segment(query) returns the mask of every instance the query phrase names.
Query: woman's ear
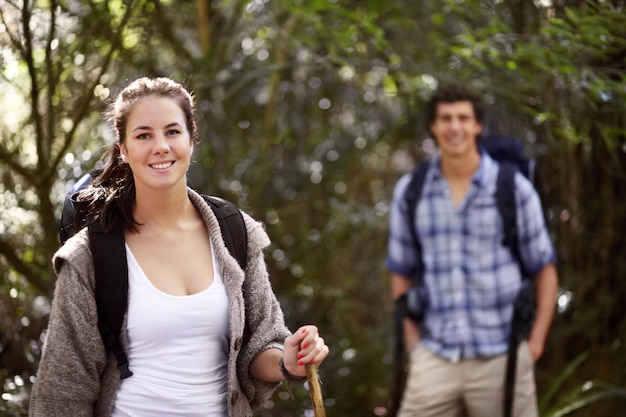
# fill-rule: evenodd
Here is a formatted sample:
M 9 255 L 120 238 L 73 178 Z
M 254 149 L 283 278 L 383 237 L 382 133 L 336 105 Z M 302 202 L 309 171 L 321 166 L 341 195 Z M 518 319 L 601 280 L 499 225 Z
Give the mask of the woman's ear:
M 126 152 L 123 146 L 124 145 L 119 145 L 120 158 L 123 163 L 126 163 Z

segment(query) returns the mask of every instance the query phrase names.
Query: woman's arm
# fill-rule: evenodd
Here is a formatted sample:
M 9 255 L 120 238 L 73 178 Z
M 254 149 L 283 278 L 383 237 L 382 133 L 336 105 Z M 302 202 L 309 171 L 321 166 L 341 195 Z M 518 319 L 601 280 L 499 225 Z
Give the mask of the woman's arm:
M 93 292 L 85 276 L 88 272 L 87 265 L 76 265 L 76 263 L 89 262 L 90 252 L 79 247 L 73 247 L 77 253 L 69 255 L 72 262 L 56 257 L 57 280 L 46 340 L 30 400 L 29 416 L 91 416 L 100 391 L 100 376 L 106 364 L 106 356 L 97 325 L 97 314 Z M 81 253 L 87 257 L 79 258 Z
M 312 364 L 318 365 L 325 359 L 329 352 L 329 349 L 324 342 L 323 338 L 319 336 L 317 327 L 311 325 L 301 327 L 292 335 L 286 338 L 284 344 L 284 352 L 276 348 L 270 348 L 260 353 L 252 362 L 249 369 L 250 375 L 256 379 L 271 382 L 279 382 L 286 379 L 281 369 L 279 362 L 282 357 L 285 369 L 292 377 L 306 377 L 305 364 Z

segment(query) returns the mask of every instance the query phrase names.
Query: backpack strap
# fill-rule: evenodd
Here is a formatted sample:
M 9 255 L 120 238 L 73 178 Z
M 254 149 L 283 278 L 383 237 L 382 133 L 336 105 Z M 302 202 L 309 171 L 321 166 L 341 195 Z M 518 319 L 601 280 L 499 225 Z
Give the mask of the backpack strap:
M 394 352 L 394 374 L 390 393 L 389 416 L 395 417 L 398 413 L 406 381 L 405 352 L 403 325 L 403 319 L 409 315 L 409 310 L 407 304 L 407 292 L 398 298 L 395 303 L 393 313 L 394 331 L 395 335 Z M 427 161 L 419 164 L 414 168 L 404 196 L 405 202 L 407 209 L 407 222 L 416 251 L 416 255 L 417 263 L 414 278 L 413 286 L 418 286 L 422 285 L 424 268 L 422 256 L 421 244 L 415 226 L 415 214 L 422 192 L 425 179 L 429 166 L 429 162 Z
M 417 288 L 423 285 L 423 280 L 424 268 L 421 243 L 415 227 L 415 215 L 418 203 L 421 196 L 425 179 L 429 166 L 429 162 L 423 162 L 416 166 L 411 175 L 404 197 L 407 210 L 406 224 L 409 229 L 415 249 L 416 263 L 412 286 Z M 402 325 L 398 321 L 409 315 L 409 290 L 407 292 L 399 296 L 395 302 L 394 311 L 394 321 L 397 329 L 402 330 Z M 396 341 L 396 352 L 404 352 L 404 342 L 402 334 L 398 334 Z M 417 320 L 417 318 L 411 317 Z
M 105 234 L 99 221 L 92 221 L 88 223 L 89 240 L 93 259 L 95 279 L 95 297 L 98 314 L 98 327 L 107 354 L 112 351 L 116 358 L 121 380 L 133 375 L 129 368 L 128 359 L 122 345 L 120 336 L 128 301 L 128 270 L 124 234 L 122 227 Z M 247 232 L 242 213 L 234 204 L 217 197 L 203 195 L 204 199 L 213 211 L 218 221 L 226 247 L 244 270 L 247 262 Z
M 415 280 L 414 285 L 421 285 L 424 271 L 421 243 L 415 227 L 415 219 L 417 207 L 422 193 L 423 187 L 430 162 L 426 161 L 419 164 L 413 171 L 405 195 L 405 200 L 407 208 L 407 215 L 408 225 L 416 250 L 416 257 L 417 261 L 416 270 L 414 276 Z
M 245 271 L 247 263 L 247 249 L 248 237 L 245 222 L 241 211 L 236 205 L 229 201 L 219 197 L 213 196 L 202 195 L 207 204 L 211 207 L 218 221 L 225 245 L 228 249 L 230 254 L 236 259 L 241 269 Z M 243 339 L 245 344 L 250 340 L 251 334 L 251 329 L 247 317 L 245 321 Z
M 515 198 L 515 174 L 518 170 L 513 164 L 506 162 L 500 162 L 496 186 L 496 201 L 503 225 L 503 230 L 504 236 L 502 244 L 507 247 L 518 264 L 522 273 L 522 278 L 526 279 L 530 278 L 530 274 L 528 274 L 521 257 L 519 245 L 519 235 L 517 223 L 517 208 Z
M 103 232 L 100 222 L 96 220 L 88 224 L 89 239 L 93 260 L 95 279 L 95 297 L 98 315 L 98 326 L 105 349 L 107 353 L 113 351 L 116 358 L 121 380 L 133 375 L 128 366 L 128 360 L 121 343 L 120 337 L 122 325 L 127 306 L 128 290 L 128 271 L 124 235 L 124 231 L 120 228 L 108 233 Z
M 224 242 L 230 253 L 237 261 L 240 267 L 245 270 L 247 262 L 247 244 L 248 239 L 246 227 L 241 210 L 234 204 L 220 197 L 203 195 L 202 196 L 213 211 L 218 221 L 223 236 Z
M 517 224 L 517 207 L 515 201 L 515 174 L 517 169 L 512 163 L 500 162 L 496 188 L 496 201 L 503 224 L 504 239 L 503 244 L 508 247 L 519 266 L 522 276 L 522 286 L 515 299 L 508 346 L 505 382 L 504 417 L 512 417 L 518 350 L 519 344 L 523 338 L 528 336 L 534 317 L 534 291 L 531 278 L 522 260 L 519 245 L 519 234 Z
M 514 180 L 516 169 L 510 163 L 500 162 L 496 185 L 496 201 L 503 225 L 503 232 L 504 234 L 503 245 L 508 247 L 516 261 L 521 265 L 519 256 L 519 248 L 517 236 L 517 213 L 515 201 L 515 180 Z M 516 371 L 517 357 L 517 345 L 514 333 L 517 333 L 516 329 L 511 328 L 511 334 L 509 338 L 505 382 L 504 407 L 504 417 L 511 417 L 513 406 L 513 391 Z M 512 320 L 512 327 L 516 321 Z

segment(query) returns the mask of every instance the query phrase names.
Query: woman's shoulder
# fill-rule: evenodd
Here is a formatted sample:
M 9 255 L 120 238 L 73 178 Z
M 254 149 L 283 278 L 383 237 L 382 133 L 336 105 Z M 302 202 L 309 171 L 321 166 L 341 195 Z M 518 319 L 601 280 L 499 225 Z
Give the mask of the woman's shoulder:
M 271 243 L 268 235 L 265 230 L 263 224 L 255 219 L 247 213 L 237 207 L 241 211 L 246 229 L 248 240 L 248 248 L 254 250 L 260 250 L 266 247 Z M 219 227 L 214 213 L 201 195 L 195 191 L 190 189 L 189 192 L 189 196 L 195 206 L 196 206 L 211 232 L 212 227 Z
M 263 249 L 270 245 L 271 242 L 263 224 L 252 217 L 248 214 L 242 211 L 242 212 L 248 235 L 249 242 L 249 246 L 255 247 L 259 249 Z
M 64 264 L 71 264 L 80 269 L 84 268 L 87 269 L 91 268 L 92 262 L 92 257 L 89 243 L 88 228 L 83 228 L 63 244 L 54 255 L 52 261 L 55 273 L 59 273 Z

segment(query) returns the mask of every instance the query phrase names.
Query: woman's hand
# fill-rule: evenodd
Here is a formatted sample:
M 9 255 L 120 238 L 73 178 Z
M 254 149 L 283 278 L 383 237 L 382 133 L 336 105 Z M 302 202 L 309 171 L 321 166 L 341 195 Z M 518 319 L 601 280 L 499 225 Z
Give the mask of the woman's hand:
M 320 335 L 316 326 L 312 325 L 307 325 L 301 327 L 290 336 L 285 339 L 284 345 L 283 360 L 284 366 L 288 373 L 296 377 L 302 377 L 306 376 L 305 364 L 312 364 L 319 366 L 328 355 L 329 349 Z

